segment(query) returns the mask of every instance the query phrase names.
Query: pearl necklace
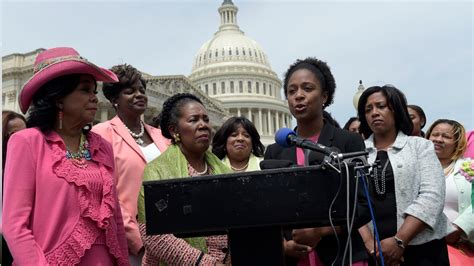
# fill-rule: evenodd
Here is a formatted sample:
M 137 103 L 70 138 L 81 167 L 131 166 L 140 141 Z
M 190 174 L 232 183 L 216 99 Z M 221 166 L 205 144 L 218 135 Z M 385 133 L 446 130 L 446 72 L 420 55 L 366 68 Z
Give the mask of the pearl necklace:
M 244 170 L 248 167 L 250 159 L 244 166 L 240 168 L 237 168 L 233 166 L 232 165 L 229 161 L 231 169 L 236 172 L 239 172 Z
M 386 178 L 385 180 L 386 170 L 389 162 L 390 162 L 388 158 L 387 157 L 387 161 L 386 161 L 382 170 L 381 177 L 380 181 L 381 181 L 380 187 L 379 185 L 379 179 L 378 170 L 376 166 L 374 169 L 374 186 L 377 194 L 380 195 L 384 195 L 386 191 L 385 188 L 385 184 Z
M 208 170 L 208 165 L 206 161 L 205 163 L 205 167 L 203 171 L 201 172 L 199 172 L 195 169 L 197 175 L 202 175 L 206 174 Z
M 125 127 L 133 138 L 134 138 L 136 143 L 141 146 L 142 144 L 143 146 L 144 142 L 142 139 L 143 136 L 145 131 L 144 130 L 144 125 L 143 121 L 140 120 L 140 131 L 137 135 L 137 133 L 135 133 L 128 128 L 125 123 L 123 123 Z

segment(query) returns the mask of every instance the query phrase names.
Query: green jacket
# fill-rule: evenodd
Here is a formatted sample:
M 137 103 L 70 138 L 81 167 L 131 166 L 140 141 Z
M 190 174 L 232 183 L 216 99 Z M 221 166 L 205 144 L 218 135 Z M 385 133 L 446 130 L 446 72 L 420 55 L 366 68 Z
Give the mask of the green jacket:
M 147 165 L 144 170 L 143 181 L 165 180 L 177 178 L 189 177 L 188 168 L 188 162 L 178 146 L 173 144 L 163 153 Z M 215 156 L 212 152 L 206 150 L 205 159 L 209 167 L 211 167 L 212 174 L 218 174 L 233 173 L 230 169 L 222 163 L 220 159 Z M 144 189 L 142 185 L 138 199 L 138 221 L 142 223 L 146 223 L 145 205 L 144 198 Z M 207 249 L 204 237 L 199 237 L 197 238 L 189 238 L 185 239 L 190 245 L 207 253 Z

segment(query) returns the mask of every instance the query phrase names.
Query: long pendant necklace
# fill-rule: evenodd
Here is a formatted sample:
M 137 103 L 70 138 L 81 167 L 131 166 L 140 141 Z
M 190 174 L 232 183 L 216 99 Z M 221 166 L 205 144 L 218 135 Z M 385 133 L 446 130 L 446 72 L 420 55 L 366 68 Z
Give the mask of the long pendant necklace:
M 90 155 L 88 142 L 84 134 L 82 132 L 80 140 L 79 149 L 77 152 L 71 152 L 67 146 L 66 154 L 66 158 L 71 161 L 73 165 L 79 168 L 83 169 L 87 168 L 87 161 L 91 160 L 91 155 Z
M 142 138 L 144 134 L 144 125 L 143 121 L 140 120 L 140 131 L 139 133 L 135 133 L 128 128 L 125 123 L 123 123 L 125 127 L 138 145 L 142 146 L 144 143 L 143 139 Z
M 379 184 L 379 179 L 378 170 L 376 166 L 374 169 L 374 186 L 377 194 L 380 195 L 384 195 L 386 190 L 385 191 L 386 185 L 385 187 L 386 180 L 385 176 L 386 174 L 386 170 L 389 163 L 390 162 L 388 158 L 387 159 L 382 170 L 380 181 L 380 187 Z

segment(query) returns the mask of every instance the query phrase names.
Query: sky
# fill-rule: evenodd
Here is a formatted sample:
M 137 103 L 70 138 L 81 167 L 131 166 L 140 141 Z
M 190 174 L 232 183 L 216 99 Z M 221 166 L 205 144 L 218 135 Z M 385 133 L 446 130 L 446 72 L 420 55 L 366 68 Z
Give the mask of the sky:
M 375 85 L 391 84 L 402 90 L 410 103 L 420 105 L 426 113 L 428 122 L 424 130 L 437 118 L 447 118 L 459 121 L 469 130 L 474 130 L 473 55 L 473 1 L 356 1 L 258 1 L 232 0 L 239 9 L 237 19 L 240 29 L 262 46 L 269 59 L 272 68 L 282 80 L 287 67 L 297 59 L 313 56 L 329 63 L 337 85 L 334 104 L 327 109 L 342 126 L 352 116 L 356 115 L 352 100 L 361 79 L 366 88 Z M 223 0 L 125 1 L 104 0 L 100 1 L 23 1 L 1 0 L 1 40 L 0 47 L 2 56 L 13 53 L 24 53 L 40 48 L 49 48 L 59 46 L 70 46 L 94 63 L 106 67 L 121 63 L 128 63 L 149 74 L 156 75 L 189 75 L 195 55 L 203 43 L 212 38 L 219 26 L 220 18 L 217 10 Z

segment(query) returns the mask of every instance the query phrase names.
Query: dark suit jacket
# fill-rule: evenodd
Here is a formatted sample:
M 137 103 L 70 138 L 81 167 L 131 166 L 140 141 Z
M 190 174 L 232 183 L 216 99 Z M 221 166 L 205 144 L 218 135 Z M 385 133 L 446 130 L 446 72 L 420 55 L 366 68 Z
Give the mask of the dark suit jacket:
M 360 151 L 365 150 L 365 145 L 362 137 L 358 134 L 337 128 L 330 124 L 325 122 L 317 142 L 328 147 L 337 147 L 342 153 Z M 359 234 L 357 229 L 370 221 L 370 215 L 363 191 L 359 188 L 358 195 L 359 200 L 357 208 L 357 217 L 355 221 L 351 236 L 352 242 L 352 258 L 353 262 L 359 261 L 368 257 L 362 239 Z M 330 265 L 337 255 L 337 241 L 334 235 L 330 235 L 322 238 L 316 248 L 317 255 L 325 265 Z M 269 146 L 265 153 L 264 159 L 274 159 L 290 160 L 297 164 L 296 149 L 294 146 L 288 148 L 282 147 L 275 143 Z M 338 235 L 340 242 L 340 257 L 334 265 L 341 265 L 342 261 L 342 256 L 347 238 L 347 229 L 342 227 L 342 232 Z M 297 259 L 286 257 L 286 265 L 296 265 Z M 322 158 L 321 154 L 310 154 L 316 152 L 310 152 L 309 158 Z M 290 232 L 285 232 L 285 238 L 290 241 L 291 237 Z M 348 263 L 348 257 L 344 262 Z

